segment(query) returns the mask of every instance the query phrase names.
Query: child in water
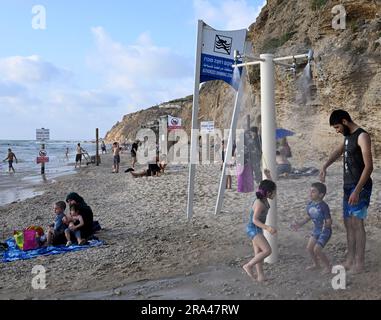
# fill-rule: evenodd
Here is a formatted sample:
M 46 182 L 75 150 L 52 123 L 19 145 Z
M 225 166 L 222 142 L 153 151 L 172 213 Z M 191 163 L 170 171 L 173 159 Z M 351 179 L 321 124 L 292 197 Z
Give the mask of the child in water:
M 264 172 L 267 179 L 261 182 L 256 193 L 257 198 L 250 209 L 250 218 L 247 227 L 247 234 L 252 241 L 254 252 L 254 257 L 242 267 L 251 278 L 256 280 L 252 269 L 255 265 L 257 273 L 257 281 L 261 282 L 266 281 L 263 270 L 263 263 L 265 258 L 271 255 L 272 251 L 270 246 L 263 234 L 264 229 L 272 235 L 276 234 L 277 230 L 270 226 L 265 224 L 268 212 L 270 207 L 268 199 L 274 199 L 276 192 L 276 185 L 272 180 L 270 172 L 267 168 Z

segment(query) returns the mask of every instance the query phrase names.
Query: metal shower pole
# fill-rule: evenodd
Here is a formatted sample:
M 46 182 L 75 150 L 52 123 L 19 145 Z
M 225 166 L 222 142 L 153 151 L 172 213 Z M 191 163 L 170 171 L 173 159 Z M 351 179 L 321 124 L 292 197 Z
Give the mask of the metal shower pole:
M 199 101 L 200 79 L 200 71 L 201 59 L 202 45 L 201 41 L 198 41 L 197 46 L 196 58 L 195 69 L 195 82 L 193 99 L 192 116 L 191 142 L 190 155 L 189 173 L 188 182 L 188 190 L 187 213 L 187 217 L 189 221 L 191 220 L 193 213 L 194 185 L 196 172 L 196 163 L 198 163 L 198 152 L 197 148 L 199 131 L 198 133 L 198 123 Z M 198 20 L 198 34 L 197 39 L 202 39 L 202 33 L 204 24 L 202 20 Z
M 276 122 L 275 99 L 275 75 L 274 56 L 271 54 L 263 54 L 259 57 L 264 60 L 260 64 L 261 88 L 261 114 L 262 134 L 263 164 L 262 168 L 266 168 L 270 170 L 274 182 L 276 183 L 277 178 L 276 155 Z M 268 263 L 276 263 L 278 259 L 278 241 L 277 234 L 272 235 L 265 231 L 265 236 L 269 243 L 272 249 L 272 254 L 264 261 Z M 272 200 L 270 200 L 270 209 L 265 223 L 277 229 L 277 202 L 276 197 Z

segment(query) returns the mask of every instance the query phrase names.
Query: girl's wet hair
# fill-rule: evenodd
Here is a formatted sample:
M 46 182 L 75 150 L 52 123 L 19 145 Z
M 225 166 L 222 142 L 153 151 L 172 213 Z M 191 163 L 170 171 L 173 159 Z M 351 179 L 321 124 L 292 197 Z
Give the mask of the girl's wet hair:
M 273 181 L 269 180 L 263 180 L 260 184 L 258 189 L 256 193 L 256 195 L 258 199 L 262 199 L 267 197 L 269 193 L 274 192 L 276 189 L 276 185 Z

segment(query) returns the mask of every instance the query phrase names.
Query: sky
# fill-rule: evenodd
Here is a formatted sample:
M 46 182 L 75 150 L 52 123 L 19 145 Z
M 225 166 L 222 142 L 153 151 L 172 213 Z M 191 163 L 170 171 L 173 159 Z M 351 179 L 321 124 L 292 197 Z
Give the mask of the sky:
M 218 30 L 235 30 L 249 27 L 255 21 L 266 0 L 141 0 L 137 1 L 123 0 L 0 0 L 0 140 L 35 140 L 37 128 L 49 128 L 51 140 L 91 140 L 95 138 L 95 128 L 99 128 L 100 136 L 104 136 L 124 115 L 175 99 L 193 94 L 197 22 L 198 18 Z

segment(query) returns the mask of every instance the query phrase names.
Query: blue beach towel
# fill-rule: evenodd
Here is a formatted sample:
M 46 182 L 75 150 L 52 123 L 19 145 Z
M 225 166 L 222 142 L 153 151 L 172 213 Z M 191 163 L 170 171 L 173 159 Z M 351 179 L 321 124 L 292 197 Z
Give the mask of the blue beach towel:
M 2 262 L 11 262 L 19 260 L 25 260 L 34 258 L 39 256 L 43 256 L 59 254 L 87 249 L 91 247 L 95 247 L 99 246 L 103 244 L 103 242 L 98 240 L 89 240 L 88 244 L 79 246 L 80 245 L 73 245 L 69 247 L 64 246 L 53 246 L 43 247 L 38 249 L 26 251 L 20 250 L 17 246 L 13 237 L 5 241 L 8 246 L 7 250 L 3 253 Z

